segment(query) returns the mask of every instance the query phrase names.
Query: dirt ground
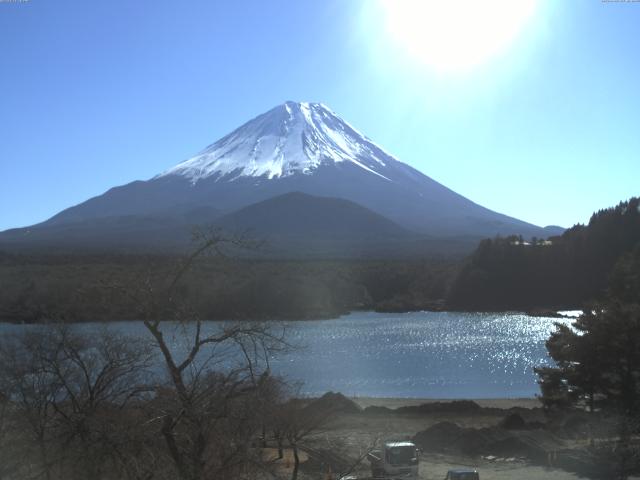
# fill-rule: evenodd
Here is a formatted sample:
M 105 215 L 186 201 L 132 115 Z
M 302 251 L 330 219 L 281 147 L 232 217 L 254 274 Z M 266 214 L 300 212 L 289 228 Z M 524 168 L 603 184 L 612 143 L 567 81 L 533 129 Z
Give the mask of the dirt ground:
M 424 455 L 420 462 L 420 478 L 426 480 L 443 480 L 448 470 L 456 467 L 475 468 L 479 472 L 481 480 L 505 480 L 509 479 L 528 480 L 539 480 L 548 479 L 567 480 L 581 478 L 574 474 L 557 469 L 526 464 L 525 462 L 488 461 L 481 459 L 473 459 L 462 457 L 451 457 Z
M 475 401 L 485 410 L 463 413 L 401 414 L 396 413 L 364 414 L 341 414 L 334 418 L 314 439 L 314 446 L 321 450 L 335 452 L 353 459 L 361 457 L 376 440 L 395 439 L 410 439 L 418 432 L 440 422 L 449 421 L 465 427 L 486 427 L 496 425 L 505 417 L 507 408 L 516 407 L 530 410 L 530 420 L 539 419 L 542 414 L 539 409 L 534 408 L 539 406 L 537 399 L 500 399 Z M 443 480 L 448 470 L 458 467 L 471 467 L 477 469 L 482 480 L 504 480 L 508 479 L 535 480 L 547 480 L 551 479 L 566 480 L 580 478 L 574 474 L 556 468 L 529 464 L 522 459 L 469 457 L 437 454 L 430 452 L 423 452 L 420 459 L 420 478 L 426 480 Z M 371 406 L 385 407 L 393 409 L 404 406 L 411 406 L 434 402 L 446 402 L 446 400 L 378 398 L 359 397 L 351 399 L 363 408 Z M 305 479 L 321 479 L 330 478 L 320 472 L 327 470 L 326 466 L 314 465 L 311 460 L 303 470 Z M 352 473 L 360 479 L 371 475 L 368 461 L 364 460 Z

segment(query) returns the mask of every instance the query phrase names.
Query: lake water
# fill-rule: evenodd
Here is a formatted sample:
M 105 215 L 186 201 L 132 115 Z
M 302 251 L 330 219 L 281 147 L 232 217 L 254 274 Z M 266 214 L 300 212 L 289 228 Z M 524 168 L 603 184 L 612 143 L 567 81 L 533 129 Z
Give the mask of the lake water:
M 532 367 L 549 363 L 544 343 L 558 319 L 535 317 L 514 313 L 487 314 L 483 313 L 423 312 L 392 314 L 358 312 L 335 319 L 287 323 L 288 340 L 301 348 L 271 360 L 271 368 L 275 372 L 304 383 L 302 389 L 303 394 L 316 395 L 331 390 L 354 396 L 454 398 L 499 398 L 532 397 L 539 392 Z M 119 322 L 108 325 L 129 335 L 148 335 L 140 322 Z M 7 333 L 30 327 L 1 324 L 0 333 Z M 81 329 L 99 329 L 98 323 L 80 324 Z M 208 328 L 216 328 L 217 322 L 208 322 Z M 173 348 L 181 349 L 180 342 L 176 341 Z

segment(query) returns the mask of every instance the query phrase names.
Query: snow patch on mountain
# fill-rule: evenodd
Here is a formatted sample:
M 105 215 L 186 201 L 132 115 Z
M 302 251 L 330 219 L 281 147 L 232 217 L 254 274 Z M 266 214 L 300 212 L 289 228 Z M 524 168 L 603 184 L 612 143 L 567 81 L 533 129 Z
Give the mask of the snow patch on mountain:
M 310 175 L 322 165 L 334 163 L 349 162 L 373 174 L 390 181 L 384 173 L 388 161 L 398 161 L 380 148 L 321 103 L 287 102 L 248 122 L 191 158 L 160 174 L 156 178 L 171 175 L 184 176 L 194 183 L 213 176 L 217 181 L 232 181 L 241 177 L 264 177 L 268 179 L 280 178 L 298 174 Z

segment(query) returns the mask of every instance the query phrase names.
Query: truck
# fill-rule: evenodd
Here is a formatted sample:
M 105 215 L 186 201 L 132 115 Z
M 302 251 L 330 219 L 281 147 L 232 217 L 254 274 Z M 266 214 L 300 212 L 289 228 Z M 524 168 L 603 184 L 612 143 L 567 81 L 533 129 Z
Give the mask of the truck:
M 419 451 L 414 443 L 409 441 L 385 441 L 381 449 L 372 450 L 368 455 L 368 459 L 371 464 L 372 478 L 394 479 L 418 479 Z

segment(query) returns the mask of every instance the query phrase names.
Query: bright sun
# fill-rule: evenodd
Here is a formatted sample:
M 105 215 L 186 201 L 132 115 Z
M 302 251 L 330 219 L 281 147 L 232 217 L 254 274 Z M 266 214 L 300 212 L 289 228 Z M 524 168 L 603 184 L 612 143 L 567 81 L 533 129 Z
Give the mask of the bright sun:
M 387 27 L 393 39 L 414 58 L 436 70 L 445 71 L 455 71 L 468 69 L 480 64 L 499 53 L 509 45 L 533 14 L 536 6 L 536 0 L 381 0 Z

